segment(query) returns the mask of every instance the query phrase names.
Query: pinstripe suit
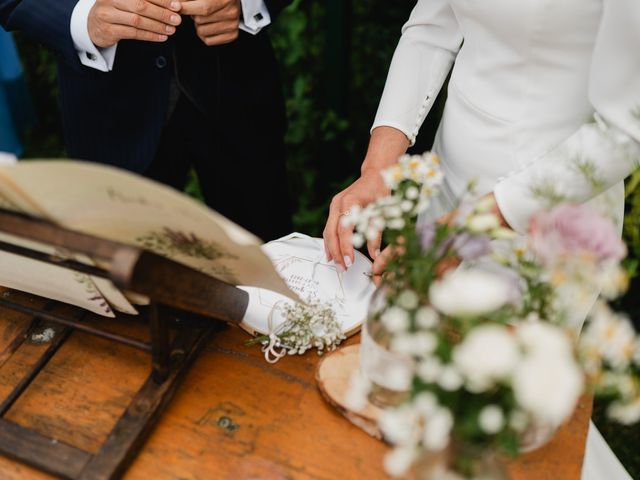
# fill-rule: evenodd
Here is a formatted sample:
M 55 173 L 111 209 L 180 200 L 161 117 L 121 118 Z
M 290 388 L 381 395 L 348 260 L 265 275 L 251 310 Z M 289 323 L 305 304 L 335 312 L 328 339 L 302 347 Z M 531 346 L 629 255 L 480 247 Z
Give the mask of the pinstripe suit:
M 273 168 L 262 171 L 263 182 L 275 184 L 277 190 L 285 191 L 283 140 L 286 123 L 278 69 L 267 33 L 263 31 L 254 36 L 241 32 L 238 41 L 217 47 L 206 47 L 197 37 L 191 20 L 187 18 L 174 36 L 164 43 L 120 41 L 112 72 L 105 73 L 81 65 L 69 29 L 71 14 L 78 0 L 0 0 L 0 23 L 9 30 L 20 30 L 57 53 L 61 104 L 66 146 L 70 157 L 115 165 L 144 175 L 161 152 L 158 147 L 167 135 L 167 122 L 174 105 L 170 105 L 172 85 L 180 84 L 182 97 L 186 97 L 202 116 L 197 118 L 187 118 L 187 122 L 211 121 L 210 126 L 220 138 L 214 143 L 200 145 L 196 150 L 206 156 L 209 168 L 199 173 L 207 203 L 264 238 L 269 238 L 291 231 L 289 199 L 283 197 L 275 206 L 284 212 L 276 223 L 250 218 L 256 216 L 265 216 L 268 212 L 234 214 L 221 199 L 228 194 L 207 195 L 207 191 L 220 190 L 220 183 L 207 189 L 210 174 L 228 177 L 237 173 L 225 171 L 225 165 L 256 162 L 273 162 Z M 274 17 L 291 0 L 266 0 L 270 12 Z M 264 139 L 274 150 L 263 152 Z M 184 167 L 171 180 L 183 178 Z M 216 146 L 221 143 L 227 144 L 222 153 Z M 179 181 L 166 181 L 180 189 Z M 259 202 L 260 198 L 248 198 L 248 202 Z

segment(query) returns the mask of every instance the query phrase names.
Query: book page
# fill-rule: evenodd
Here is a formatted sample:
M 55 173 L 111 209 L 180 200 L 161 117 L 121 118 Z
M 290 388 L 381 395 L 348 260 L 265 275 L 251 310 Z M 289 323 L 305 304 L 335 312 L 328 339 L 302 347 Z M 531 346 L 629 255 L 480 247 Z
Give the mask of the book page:
M 261 241 L 255 236 L 191 198 L 173 189 L 128 172 L 113 167 L 85 162 L 50 160 L 24 161 L 12 166 L 0 166 L 0 194 L 29 213 L 36 214 L 67 228 L 112 240 L 142 247 L 231 284 L 253 286 L 273 291 L 297 300 L 297 296 L 289 289 L 274 268 L 270 260 L 260 249 Z M 242 181 L 238 179 L 238 196 L 242 195 Z M 230 202 L 242 200 L 238 198 L 229 198 Z
M 0 285 L 6 287 L 74 305 L 103 316 L 115 317 L 111 307 L 94 282 L 93 278 L 88 275 L 19 255 L 6 252 L 0 249 Z M 14 245 L 18 245 L 48 254 L 57 255 L 54 248 L 6 234 L 0 232 L 0 240 Z M 64 258 L 64 253 L 60 252 L 60 257 Z

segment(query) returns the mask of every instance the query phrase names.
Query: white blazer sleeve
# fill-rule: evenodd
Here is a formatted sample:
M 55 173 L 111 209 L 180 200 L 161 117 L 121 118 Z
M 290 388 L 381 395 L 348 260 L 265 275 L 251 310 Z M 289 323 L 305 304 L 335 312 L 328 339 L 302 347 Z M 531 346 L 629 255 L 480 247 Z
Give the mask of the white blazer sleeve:
M 396 48 L 372 130 L 379 126 L 390 126 L 402 131 L 413 145 L 419 130 L 447 76 L 462 42 L 462 38 L 456 18 L 449 4 L 449 0 L 419 0 L 406 24 L 402 27 L 402 35 Z
M 503 215 L 512 228 L 521 233 L 526 232 L 531 215 L 557 201 L 584 202 L 611 187 L 625 178 L 635 168 L 640 157 L 640 53 L 640 2 L 636 0 L 604 0 L 603 13 L 594 51 L 589 81 L 589 98 L 596 112 L 595 122 L 586 124 L 557 147 L 499 181 L 494 190 L 495 197 Z

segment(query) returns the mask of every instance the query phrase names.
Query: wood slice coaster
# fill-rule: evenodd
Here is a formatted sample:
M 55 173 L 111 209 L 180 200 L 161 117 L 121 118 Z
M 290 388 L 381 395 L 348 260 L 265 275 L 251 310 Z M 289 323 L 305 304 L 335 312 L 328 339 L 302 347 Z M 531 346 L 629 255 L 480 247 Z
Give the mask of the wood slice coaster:
M 380 408 L 368 402 L 366 406 L 358 411 L 350 409 L 346 400 L 350 387 L 350 383 L 353 376 L 359 369 L 360 355 L 360 344 L 341 348 L 325 356 L 318 365 L 316 372 L 316 380 L 320 391 L 325 400 L 349 421 L 373 437 L 382 440 L 382 434 L 378 426 L 378 418 L 382 412 Z

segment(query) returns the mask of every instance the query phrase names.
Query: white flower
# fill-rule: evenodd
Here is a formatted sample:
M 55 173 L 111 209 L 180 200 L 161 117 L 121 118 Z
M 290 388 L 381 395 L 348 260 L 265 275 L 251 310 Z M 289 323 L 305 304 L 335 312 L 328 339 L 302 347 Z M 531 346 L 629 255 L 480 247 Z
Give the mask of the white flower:
M 474 208 L 475 211 L 481 213 L 489 212 L 493 209 L 496 204 L 495 199 L 491 196 L 486 196 L 481 199 L 475 203 Z
M 389 332 L 398 332 L 407 330 L 410 324 L 409 313 L 405 310 L 397 306 L 391 306 L 381 316 L 381 320 Z
M 476 233 L 483 233 L 491 231 L 500 228 L 500 222 L 498 218 L 495 214 L 489 213 L 483 213 L 485 214 L 474 215 L 470 217 L 467 221 L 467 226 L 470 231 Z
M 381 229 L 378 229 L 373 226 L 368 226 L 370 227 L 366 228 L 364 238 L 365 236 L 366 240 L 372 241 L 376 239 L 378 239 L 377 238 L 381 231 Z
M 520 358 L 518 347 L 513 335 L 504 327 L 497 325 L 482 325 L 473 329 L 454 350 L 453 355 L 454 363 L 462 373 L 467 380 L 467 386 L 471 391 L 478 392 L 486 390 L 496 381 L 507 378 L 514 370 Z
M 573 358 L 563 354 L 557 355 L 547 353 L 530 355 L 522 361 L 513 374 L 512 386 L 516 400 L 520 406 L 534 415 L 538 420 L 559 425 L 571 414 L 583 389 L 584 380 L 582 372 Z
M 356 231 L 353 235 L 352 239 L 352 243 L 355 248 L 359 248 L 363 246 L 365 242 L 365 238 L 361 233 L 357 232 Z
M 443 279 L 433 284 L 430 290 L 430 302 L 438 310 L 450 316 L 478 316 L 490 313 L 499 309 L 509 301 L 512 287 L 504 277 L 478 269 L 470 270 L 459 270 L 444 275 Z
M 418 332 L 416 333 L 404 333 L 396 334 L 391 341 L 391 350 L 396 352 L 414 356 L 428 356 L 433 352 L 437 345 L 437 339 L 434 334 L 427 332 Z
M 516 329 L 516 335 L 519 341 L 527 351 L 533 354 L 538 353 L 545 354 L 545 352 L 555 355 L 562 355 L 573 356 L 573 349 L 571 341 L 567 333 L 560 328 L 551 324 L 539 321 L 518 322 Z
M 629 285 L 629 279 L 627 274 L 623 267 L 619 264 L 615 263 L 604 268 L 600 275 L 601 295 L 610 300 L 617 298 L 626 291 Z
M 444 407 L 439 407 L 428 419 L 425 423 L 423 438 L 423 444 L 428 450 L 435 451 L 440 451 L 447 447 L 449 443 L 450 434 L 454 423 L 454 420 L 450 410 Z
M 416 371 L 417 375 L 426 383 L 432 383 L 436 382 L 439 377 L 443 367 L 441 361 L 436 357 L 431 357 L 425 360 L 424 360 L 418 364 Z
M 395 408 L 384 409 L 381 413 L 378 422 L 379 427 L 383 433 L 386 440 L 395 445 L 413 445 L 417 443 L 420 433 L 420 427 L 419 423 L 420 417 L 416 409 L 410 405 L 405 404 Z
M 459 371 L 455 367 L 451 365 L 447 365 L 441 371 L 438 379 L 438 383 L 443 390 L 448 391 L 455 391 L 459 389 L 463 384 L 463 379 Z
M 386 207 L 384 212 L 387 219 L 391 220 L 392 219 L 397 219 L 401 217 L 402 215 L 402 209 L 398 206 L 393 205 L 395 206 L 392 206 Z
M 417 453 L 415 448 L 407 447 L 397 447 L 387 453 L 384 458 L 384 470 L 390 475 L 394 477 L 400 477 L 405 475 L 417 457 Z
M 512 240 L 517 238 L 518 234 L 513 230 L 508 228 L 501 227 L 491 231 L 491 237 L 498 240 Z
M 388 220 L 387 225 L 388 228 L 394 230 L 399 230 L 403 228 L 404 228 L 405 224 L 406 224 L 404 219 L 400 218 L 393 218 Z
M 434 327 L 438 324 L 439 317 L 437 312 L 433 308 L 429 307 L 421 307 L 416 311 L 415 316 L 416 325 L 422 329 L 430 329 Z
M 410 200 L 414 200 L 418 198 L 419 194 L 419 190 L 415 186 L 411 186 L 406 190 L 405 195 L 405 197 Z
M 384 218 L 380 216 L 376 216 L 371 219 L 370 223 L 372 228 L 376 229 L 378 231 L 382 231 L 385 227 L 385 222 Z
M 411 201 L 409 200 L 405 200 L 401 202 L 400 207 L 403 212 L 407 213 L 411 211 L 414 207 L 414 203 Z
M 609 417 L 618 422 L 624 425 L 631 425 L 639 421 L 640 421 L 640 397 L 633 402 L 627 404 L 620 402 L 612 402 L 606 411 Z
M 633 360 L 636 350 L 636 335 L 633 327 L 630 321 L 626 318 L 616 314 L 604 303 L 599 302 L 592 311 L 591 320 L 586 330 L 584 343 L 587 345 L 597 345 L 601 354 L 611 365 L 615 369 L 626 369 Z
M 436 396 L 431 392 L 422 392 L 414 398 L 412 402 L 414 407 L 422 416 L 426 418 L 431 416 L 435 412 L 438 407 L 438 402 Z
M 487 434 L 491 435 L 501 431 L 505 423 L 504 413 L 500 407 L 496 405 L 488 405 L 481 410 L 479 414 L 478 420 L 480 428 Z
M 409 390 L 411 387 L 411 383 L 414 373 L 412 363 L 396 362 L 385 367 L 384 372 L 384 387 L 399 392 L 403 392 Z
M 398 296 L 395 303 L 406 310 L 413 310 L 417 308 L 419 304 L 419 298 L 417 294 L 412 290 L 406 290 L 402 291 Z

